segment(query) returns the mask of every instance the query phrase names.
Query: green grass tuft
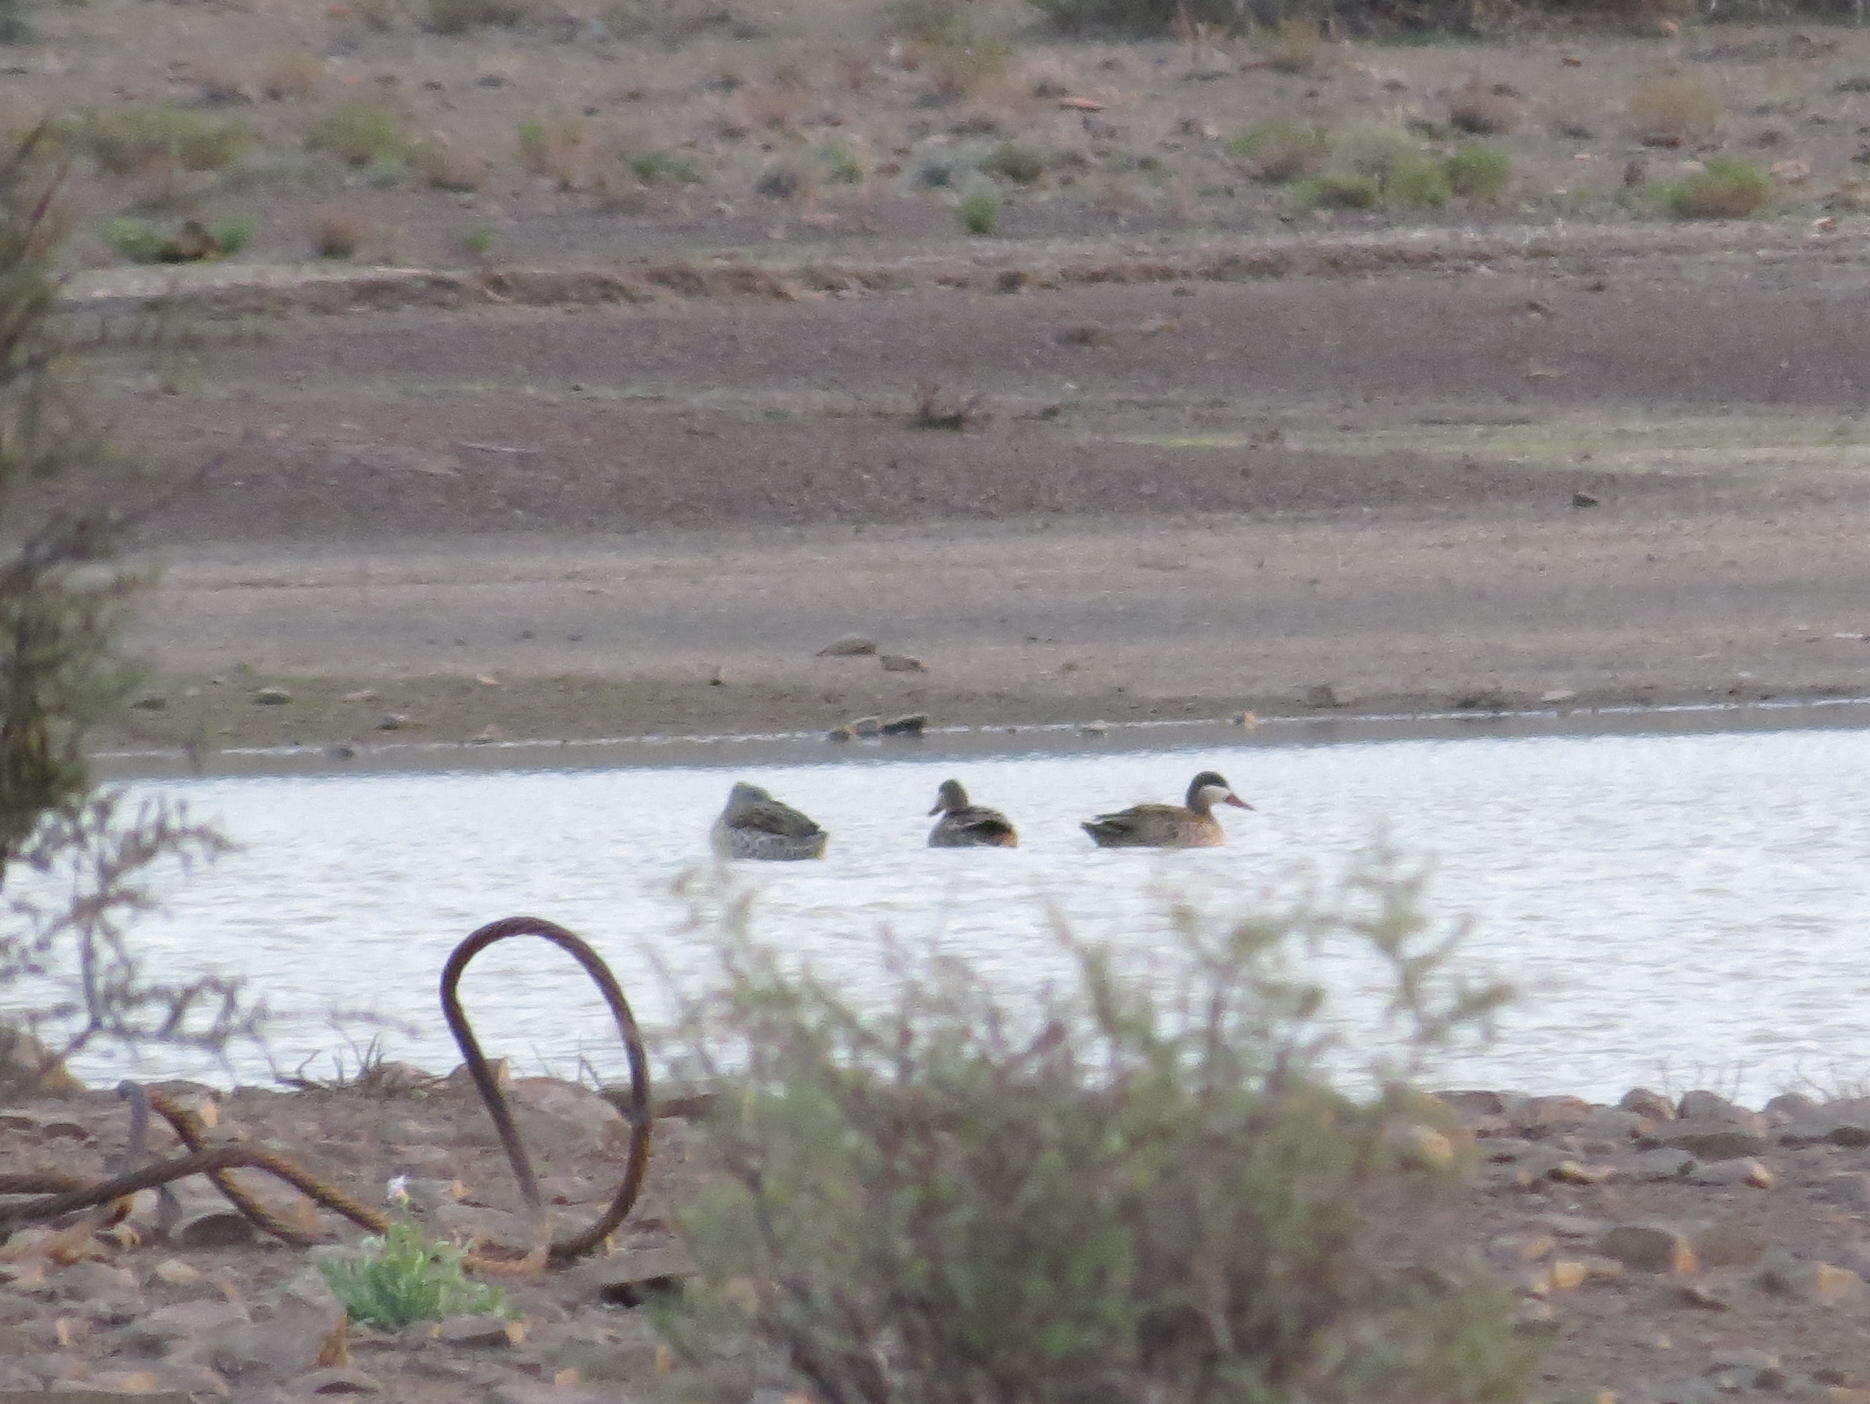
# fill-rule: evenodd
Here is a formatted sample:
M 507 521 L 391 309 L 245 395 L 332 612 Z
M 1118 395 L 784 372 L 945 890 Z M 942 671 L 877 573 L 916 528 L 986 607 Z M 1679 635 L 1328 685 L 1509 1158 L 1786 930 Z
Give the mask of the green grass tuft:
M 1444 161 L 1444 171 L 1452 193 L 1462 198 L 1491 204 L 1499 199 L 1510 182 L 1512 171 L 1512 158 L 1503 148 L 1483 144 L 1471 144 L 1459 148 Z
M 1712 158 L 1703 170 L 1661 187 L 1658 192 L 1665 207 L 1677 218 L 1691 220 L 1744 218 L 1759 212 L 1770 202 L 1773 186 L 1771 177 L 1754 164 L 1734 158 Z
M 340 106 L 310 124 L 305 139 L 306 148 L 316 151 L 328 151 L 354 166 L 367 166 L 382 160 L 408 161 L 412 153 L 412 145 L 397 114 L 385 105 L 364 101 L 353 101 Z
M 974 236 L 990 236 L 996 232 L 1002 210 L 1002 202 L 1000 196 L 990 191 L 979 191 L 964 197 L 958 207 L 958 217 L 965 232 Z
M 460 1314 L 506 1314 L 504 1295 L 495 1287 L 468 1279 L 462 1264 L 462 1250 L 454 1245 L 429 1241 L 411 1221 L 400 1220 L 392 1224 L 384 1236 L 365 1239 L 361 1254 L 355 1259 L 322 1262 L 319 1266 L 327 1284 L 353 1321 L 392 1331 L 415 1323 Z

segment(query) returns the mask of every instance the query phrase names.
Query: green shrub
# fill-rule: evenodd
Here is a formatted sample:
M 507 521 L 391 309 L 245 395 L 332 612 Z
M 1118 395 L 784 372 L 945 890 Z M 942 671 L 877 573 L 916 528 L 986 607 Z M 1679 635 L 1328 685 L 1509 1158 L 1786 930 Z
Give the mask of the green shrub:
M 497 238 L 496 232 L 491 226 L 480 225 L 463 232 L 461 239 L 461 244 L 464 251 L 473 257 L 484 258 L 493 251 Z
M 958 207 L 958 214 L 962 227 L 968 234 L 976 236 L 989 236 L 996 232 L 1002 210 L 1001 197 L 992 191 L 978 191 L 964 197 Z
M 1374 177 L 1381 184 L 1386 184 L 1397 167 L 1423 158 L 1424 150 L 1420 143 L 1408 133 L 1396 128 L 1377 125 L 1356 125 L 1339 130 L 1331 139 L 1331 159 L 1334 167 Z
M 1382 201 L 1383 187 L 1376 177 L 1352 171 L 1328 171 L 1293 186 L 1294 196 L 1302 206 L 1309 208 L 1348 209 L 1373 209 Z
M 1451 183 L 1443 164 L 1426 156 L 1417 156 L 1399 163 L 1392 168 L 1383 184 L 1382 192 L 1385 200 L 1400 205 L 1422 208 L 1442 208 L 1453 197 Z
M 1488 203 L 1498 200 L 1510 182 L 1512 171 L 1512 159 L 1509 153 L 1498 147 L 1480 144 L 1470 144 L 1459 148 L 1444 161 L 1444 171 L 1452 193 L 1463 198 Z
M 1330 134 L 1321 125 L 1268 119 L 1254 124 L 1225 144 L 1228 154 L 1246 163 L 1250 174 L 1257 180 L 1275 184 L 1285 183 L 1316 171 L 1330 150 Z
M 304 140 L 308 149 L 327 151 L 356 166 L 365 166 L 383 159 L 408 161 L 414 149 L 397 113 L 383 104 L 360 100 L 344 104 L 311 123 Z
M 1749 217 L 1764 208 L 1770 200 L 1773 187 L 1771 177 L 1753 163 L 1731 158 L 1712 158 L 1703 170 L 1661 187 L 1659 195 L 1668 211 L 1679 219 L 1731 219 Z
M 387 1330 L 397 1330 L 414 1323 L 462 1314 L 506 1314 L 503 1294 L 495 1287 L 468 1279 L 462 1266 L 462 1251 L 453 1245 L 426 1241 L 418 1227 L 406 1219 L 393 1222 L 384 1236 L 364 1239 L 361 1255 L 354 1259 L 321 1262 L 319 1266 L 328 1286 L 353 1321 Z
M 987 174 L 1020 185 L 1033 185 L 1042 180 L 1046 170 L 1044 158 L 1032 149 L 1010 142 L 1001 145 L 983 159 L 978 168 Z
M 861 184 L 867 176 L 867 163 L 863 152 L 851 143 L 840 140 L 834 140 L 821 145 L 814 155 L 826 181 L 833 184 Z
M 517 27 L 527 22 L 531 13 L 530 6 L 523 0 L 428 0 L 428 28 L 437 34 L 460 35 L 480 27 Z
M 217 221 L 209 226 L 210 234 L 223 255 L 237 254 L 250 244 L 258 229 L 258 222 L 254 217 L 240 216 Z
M 1511 1299 L 1426 1226 L 1459 1170 L 1440 1103 L 1406 1090 L 1444 1044 L 1482 1028 L 1503 991 L 1464 985 L 1448 967 L 1453 938 L 1431 928 L 1420 907 L 1420 877 L 1382 855 L 1353 872 L 1341 896 L 1221 921 L 1182 903 L 1171 909 L 1178 938 L 1144 956 L 1061 934 L 1066 975 L 1017 990 L 948 954 L 888 947 L 888 1004 L 876 1013 L 853 1004 L 847 984 L 802 972 L 792 954 L 731 928 L 719 943 L 717 987 L 689 1005 L 681 1021 L 698 1070 L 725 1090 L 704 1127 L 719 1174 L 682 1216 L 700 1275 L 680 1298 L 654 1304 L 652 1320 L 683 1360 L 711 1364 L 757 1345 L 795 1371 L 813 1398 L 887 1404 L 1149 1400 L 1225 1404 L 1498 1404 L 1523 1398 L 1533 1349 L 1511 1329 Z M 1389 997 L 1381 1013 L 1402 1051 L 1359 1068 L 1360 1094 L 1337 1088 L 1327 1069 L 1360 1045 L 1304 957 L 1319 946 L 1368 974 Z
M 1067 33 L 1105 32 L 1134 35 L 1161 35 L 1170 32 L 1182 14 L 1192 21 L 1229 29 L 1239 22 L 1240 13 L 1229 0 L 1195 0 L 1191 3 L 1180 3 L 1176 0 L 1028 0 L 1052 26 Z
M 633 174 L 646 184 L 664 183 L 697 184 L 702 180 L 693 160 L 665 152 L 653 151 L 631 158 L 627 163 Z
M 77 144 L 107 173 L 120 176 L 161 168 L 203 171 L 223 169 L 236 163 L 252 144 L 253 134 L 242 122 L 212 119 L 179 107 L 157 106 L 93 111 L 80 119 L 70 131 Z
M 101 239 L 119 256 L 133 262 L 152 263 L 160 260 L 169 243 L 169 235 L 151 221 L 133 216 L 120 216 L 105 222 L 100 231 Z

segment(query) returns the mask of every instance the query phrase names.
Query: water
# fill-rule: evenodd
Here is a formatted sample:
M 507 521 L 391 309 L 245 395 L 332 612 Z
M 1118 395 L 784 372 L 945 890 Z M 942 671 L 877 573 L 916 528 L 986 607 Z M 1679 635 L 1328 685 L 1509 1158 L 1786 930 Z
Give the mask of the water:
M 522 912 L 552 918 L 587 936 L 612 964 L 650 1025 L 669 1013 L 653 954 L 681 981 L 705 964 L 670 884 L 704 855 L 706 828 L 734 778 L 752 778 L 819 819 L 834 835 L 826 862 L 737 867 L 757 892 L 757 930 L 845 979 L 861 999 L 884 995 L 878 931 L 934 936 L 1016 990 L 1060 969 L 1047 911 L 1145 954 L 1164 940 L 1163 885 L 1194 894 L 1211 907 L 1247 906 L 1292 887 L 1294 864 L 1338 873 L 1382 831 L 1406 852 L 1435 859 L 1434 910 L 1474 921 L 1463 959 L 1524 989 L 1492 1047 L 1462 1050 L 1439 1074 L 1448 1082 L 1613 1096 L 1632 1084 L 1705 1085 L 1758 1100 L 1803 1078 L 1841 1084 L 1870 1069 L 1870 963 L 1862 959 L 1864 913 L 1870 910 L 1870 814 L 1856 777 L 1870 767 L 1870 731 L 1789 729 L 1778 732 L 1394 741 L 936 760 L 843 756 L 830 764 L 143 782 L 137 790 L 182 798 L 243 845 L 235 855 L 170 887 L 171 908 L 138 936 L 162 965 L 248 975 L 284 1017 L 272 1036 L 273 1059 L 285 1068 L 342 1043 L 325 1011 L 368 1009 L 415 1027 L 385 1035 L 391 1056 L 444 1070 L 458 1060 L 437 1012 L 435 981 L 449 948 L 482 921 Z M 463 986 L 485 1046 L 523 1066 L 571 1076 L 585 1057 L 602 1076 L 622 1074 L 600 1003 L 567 958 L 536 942 L 507 942 L 479 960 Z M 1144 798 L 1176 799 L 1195 770 L 1225 771 L 1258 812 L 1224 811 L 1229 847 L 1167 854 L 1095 851 L 1075 821 Z M 1018 851 L 934 851 L 923 847 L 935 786 L 951 772 L 1022 825 Z M 104 1052 L 80 1061 L 82 1075 L 265 1076 L 264 1063 L 244 1054 L 230 1072 L 166 1053 L 138 1062 Z M 1325 974 L 1356 1010 L 1370 1007 L 1364 968 L 1323 957 Z

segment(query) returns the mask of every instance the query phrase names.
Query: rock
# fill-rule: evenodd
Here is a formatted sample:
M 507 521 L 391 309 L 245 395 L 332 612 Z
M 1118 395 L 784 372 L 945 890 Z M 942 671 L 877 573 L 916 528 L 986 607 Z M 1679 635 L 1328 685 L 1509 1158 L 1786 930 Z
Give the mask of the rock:
M 1563 688 L 1547 689 L 1539 695 L 1538 700 L 1541 704 L 1550 705 L 1559 705 L 1575 701 L 1579 695 L 1577 689 Z
M 337 1366 L 313 1370 L 293 1380 L 292 1389 L 297 1395 L 329 1396 L 375 1394 L 381 1392 L 382 1386 L 374 1377 L 363 1371 L 350 1366 Z
M 1696 1271 L 1697 1261 L 1693 1247 L 1681 1233 L 1663 1226 L 1627 1224 L 1614 1227 L 1599 1238 L 1596 1249 L 1604 1256 L 1640 1271 L 1681 1275 Z
M 909 714 L 882 723 L 880 730 L 881 736 L 896 738 L 918 738 L 923 735 L 930 721 L 929 715 L 923 714 Z
M 1691 1090 L 1682 1095 L 1676 1106 L 1676 1117 L 1681 1120 L 1748 1121 L 1755 1115 L 1715 1092 L 1704 1090 Z
M 249 697 L 254 705 L 269 706 L 287 705 L 293 701 L 293 695 L 289 690 L 279 687 L 262 687 L 254 690 Z
M 1826 1201 L 1857 1212 L 1870 1211 L 1870 1174 L 1863 1172 L 1848 1172 L 1830 1176 L 1819 1188 L 1818 1195 Z
M 1717 1224 L 1698 1231 L 1692 1238 L 1692 1245 L 1702 1266 L 1711 1268 L 1728 1267 L 1753 1267 L 1764 1259 L 1770 1247 L 1769 1240 L 1759 1231 L 1730 1224 Z
M 258 1240 L 258 1230 L 241 1214 L 225 1201 L 187 1212 L 173 1225 L 168 1234 L 169 1241 L 180 1247 L 227 1247 L 248 1245 Z
M 1624 1094 L 1617 1104 L 1620 1109 L 1636 1113 L 1653 1121 L 1668 1121 L 1676 1119 L 1674 1104 L 1660 1094 L 1645 1088 L 1634 1088 Z
M 1540 1139 L 1558 1130 L 1575 1126 L 1589 1119 L 1597 1109 L 1585 1099 L 1569 1096 L 1543 1096 L 1527 1098 L 1508 1113 L 1525 1136 Z
M 160 694 L 144 694 L 135 698 L 128 704 L 131 709 L 145 711 L 162 711 L 167 709 L 168 699 Z
M 1311 685 L 1303 691 L 1302 700 L 1305 706 L 1321 709 L 1336 709 L 1347 705 L 1333 684 L 1327 682 Z
M 831 729 L 826 735 L 826 740 L 833 743 L 847 743 L 855 739 L 855 734 L 848 725 L 840 725 Z
M 1562 1160 L 1548 1172 L 1548 1178 L 1557 1182 L 1584 1185 L 1596 1185 L 1606 1183 L 1616 1175 L 1615 1168 L 1607 1165 L 1588 1165 L 1572 1160 Z
M 458 1347 L 489 1348 L 508 1348 L 519 1345 L 525 1337 L 525 1325 L 521 1321 L 490 1315 L 478 1314 L 447 1317 L 434 1327 L 431 1334 L 443 1344 Z
M 1681 1177 L 1696 1163 L 1693 1156 L 1686 1151 L 1676 1147 L 1663 1147 L 1637 1153 L 1617 1163 L 1620 1178 L 1639 1182 L 1669 1180 Z
M 1705 1186 L 1749 1186 L 1761 1189 L 1771 1189 L 1777 1180 L 1769 1169 L 1756 1160 L 1744 1158 L 1736 1158 L 1701 1164 L 1689 1171 L 1687 1177 L 1692 1183 Z
M 523 1250 L 531 1236 L 526 1219 L 520 1215 L 497 1209 L 453 1203 L 442 1203 L 429 1214 L 429 1222 L 436 1231 L 467 1243 L 498 1245 Z
M 134 1274 L 123 1268 L 96 1261 L 87 1261 L 73 1264 L 58 1271 L 47 1280 L 39 1292 L 67 1300 L 103 1299 L 140 1301 L 140 1291 Z
M 148 1313 L 121 1331 L 120 1336 L 126 1343 L 142 1348 L 162 1349 L 235 1326 L 248 1324 L 249 1316 L 245 1305 L 221 1300 L 200 1300 L 163 1307 Z
M 1850 1269 L 1826 1262 L 1796 1259 L 1781 1249 L 1768 1255 L 1754 1281 L 1761 1289 L 1776 1295 L 1829 1304 L 1861 1301 L 1870 1285 L 1863 1277 Z
M 879 654 L 879 661 L 883 670 L 889 672 L 908 672 L 919 673 L 928 671 L 926 664 L 919 659 L 912 656 L 896 654 Z
M 1663 1127 L 1644 1139 L 1656 1145 L 1683 1149 L 1700 1161 L 1715 1161 L 1762 1155 L 1771 1147 L 1766 1135 L 1745 1128 L 1698 1121 L 1676 1123 Z
M 857 635 L 849 635 L 838 638 L 817 651 L 816 656 L 823 657 L 874 655 L 878 653 L 878 645 L 873 639 Z
M 66 1384 L 54 1385 L 52 1394 L 107 1395 L 161 1395 L 168 1399 L 227 1397 L 231 1394 L 227 1381 L 205 1366 L 165 1364 L 143 1368 L 102 1370 Z
M 384 715 L 377 723 L 377 729 L 384 731 L 396 731 L 406 728 L 410 723 L 410 718 L 405 714 L 392 712 Z
M 867 716 L 854 719 L 846 724 L 848 730 L 856 737 L 869 739 L 880 736 L 882 725 L 881 719 L 873 716 Z
M 1739 1392 L 1750 1390 L 1781 1391 L 1791 1383 L 1778 1356 L 1770 1352 L 1757 1349 L 1740 1349 L 1714 1352 L 1709 1358 L 1704 1373 L 1724 1389 Z
M 1725 1292 L 1711 1284 L 1700 1282 L 1687 1282 L 1675 1287 L 1677 1299 L 1686 1305 L 1706 1310 L 1717 1311 L 1730 1311 L 1734 1305 Z
M 1505 1264 L 1534 1262 L 1553 1255 L 1558 1247 L 1555 1238 L 1549 1234 L 1520 1232 L 1497 1235 L 1487 1243 L 1487 1255 L 1495 1261 Z
M 682 1280 L 698 1271 L 691 1256 L 679 1246 L 630 1248 L 600 1257 L 590 1258 L 565 1271 L 560 1278 L 576 1296 L 595 1299 L 614 1306 L 637 1307 L 653 1295 L 678 1291 Z
M 1420 1123 L 1409 1122 L 1393 1124 L 1384 1129 L 1383 1141 L 1400 1166 L 1423 1170 L 1446 1170 L 1454 1164 L 1456 1156 L 1454 1143 L 1448 1135 Z
M 1465 1117 L 1470 1115 L 1501 1116 L 1507 1112 L 1509 1102 L 1500 1092 L 1487 1090 L 1450 1090 L 1431 1094 L 1440 1102 Z
M 1574 1214 L 1553 1213 L 1539 1216 L 1534 1225 L 1560 1238 L 1569 1239 L 1597 1238 L 1607 1232 L 1611 1226 L 1602 1220 Z
M 1568 1292 L 1578 1290 L 1592 1275 L 1591 1268 L 1586 1262 L 1574 1259 L 1556 1259 L 1546 1266 L 1546 1283 L 1551 1292 Z
M 341 701 L 352 704 L 373 703 L 381 700 L 381 696 L 375 689 L 361 689 L 341 695 Z
M 458 1179 L 398 1177 L 400 1189 L 404 1198 L 417 1210 L 430 1212 L 446 1204 L 458 1203 L 467 1196 L 466 1186 Z
M 1762 1110 L 1765 1114 L 1780 1114 L 1791 1120 L 1821 1111 L 1823 1105 L 1814 1098 L 1798 1092 L 1785 1092 L 1775 1096 L 1766 1103 Z

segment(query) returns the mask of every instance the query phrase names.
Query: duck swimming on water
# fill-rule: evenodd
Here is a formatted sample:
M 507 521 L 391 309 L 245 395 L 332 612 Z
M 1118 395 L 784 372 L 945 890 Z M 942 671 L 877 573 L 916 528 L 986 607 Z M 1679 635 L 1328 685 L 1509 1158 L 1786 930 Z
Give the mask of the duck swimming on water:
M 929 834 L 928 845 L 934 847 L 962 847 L 977 846 L 1018 847 L 1018 837 L 1014 826 L 1001 811 L 971 803 L 964 787 L 956 779 L 947 779 L 940 785 L 935 805 L 929 813 L 942 816 Z
M 822 858 L 829 837 L 826 831 L 803 813 L 773 798 L 765 789 L 745 783 L 734 784 L 724 809 L 711 828 L 710 839 L 713 850 L 721 858 L 764 860 L 796 860 Z
M 1161 847 L 1184 848 L 1219 846 L 1225 843 L 1225 833 L 1212 811 L 1218 803 L 1252 810 L 1219 773 L 1211 770 L 1198 773 L 1190 783 L 1184 806 L 1155 803 L 1140 804 L 1087 821 L 1082 824 L 1098 847 Z

